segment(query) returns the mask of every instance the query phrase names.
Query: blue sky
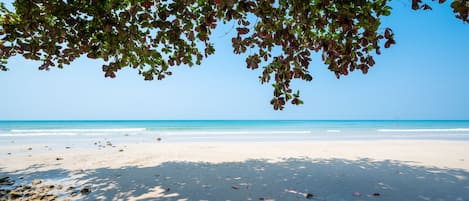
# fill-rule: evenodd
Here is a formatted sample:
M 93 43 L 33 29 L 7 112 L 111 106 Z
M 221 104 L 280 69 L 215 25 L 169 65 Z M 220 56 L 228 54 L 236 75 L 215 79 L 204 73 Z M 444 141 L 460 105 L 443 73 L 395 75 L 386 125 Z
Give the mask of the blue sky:
M 393 27 L 397 44 L 389 49 L 385 49 L 380 56 L 376 57 L 376 64 L 366 76 L 357 71 L 337 81 L 334 74 L 328 71 L 318 55 L 314 57 L 310 67 L 314 80 L 310 82 L 294 82 L 294 87 L 300 90 L 305 104 L 300 106 L 287 105 L 285 111 L 274 111 L 269 103 L 272 96 L 272 89 L 270 85 L 260 85 L 258 78 L 261 70 L 253 71 L 245 68 L 245 57 L 232 54 L 231 37 L 223 34 L 231 29 L 231 25 L 219 27 L 212 37 L 216 47 L 216 53 L 204 61 L 201 66 L 189 68 L 185 66 L 178 67 L 173 70 L 173 75 L 162 81 L 144 81 L 133 69 L 125 69 L 119 72 L 116 79 L 104 78 L 100 62 L 82 58 L 63 69 L 53 69 L 49 72 L 36 70 L 40 63 L 25 60 L 21 57 L 10 58 L 8 65 L 11 71 L 0 73 L 0 120 L 63 120 L 86 119 L 388 119 L 392 120 L 409 119 L 469 119 L 469 24 L 464 24 L 454 17 L 448 2 L 443 5 L 432 4 L 434 11 L 411 11 L 409 1 L 393 1 L 393 15 L 383 19 L 383 26 Z

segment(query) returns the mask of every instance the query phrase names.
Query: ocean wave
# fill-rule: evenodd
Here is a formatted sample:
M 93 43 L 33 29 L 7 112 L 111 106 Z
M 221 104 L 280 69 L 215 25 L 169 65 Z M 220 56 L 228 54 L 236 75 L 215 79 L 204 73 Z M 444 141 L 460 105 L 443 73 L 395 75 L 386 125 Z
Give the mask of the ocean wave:
M 328 130 L 325 132 L 334 133 L 338 133 L 342 131 L 340 130 Z
M 250 130 L 252 131 L 166 131 L 160 132 L 160 134 L 173 135 L 217 135 L 215 134 L 222 135 L 242 135 L 253 134 L 251 135 L 260 134 L 309 134 L 312 132 L 308 130 L 298 131 L 293 131 L 289 130 L 281 131 L 268 131 L 270 130 L 264 131 L 254 131 Z
M 469 131 L 469 128 L 451 128 L 449 129 L 379 129 L 376 131 L 381 132 L 465 132 Z
M 1 132 L 0 137 L 25 137 L 42 136 L 72 136 L 79 135 L 76 133 L 58 132 L 59 133 L 41 132 L 38 132 L 34 133 L 2 133 Z
M 142 132 L 148 130 L 145 128 L 106 128 L 102 129 L 14 129 L 10 130 L 10 132 L 17 133 L 78 133 L 99 132 Z

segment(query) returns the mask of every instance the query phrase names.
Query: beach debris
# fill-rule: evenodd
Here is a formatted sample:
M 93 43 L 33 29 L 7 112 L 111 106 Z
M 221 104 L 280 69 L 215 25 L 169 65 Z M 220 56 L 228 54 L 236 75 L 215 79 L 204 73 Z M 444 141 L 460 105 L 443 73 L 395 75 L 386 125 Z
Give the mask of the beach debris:
M 83 188 L 80 190 L 80 192 L 81 194 L 86 195 L 90 193 L 91 192 L 91 188 L 88 186 Z
M 32 182 L 33 187 L 34 186 L 42 183 L 42 180 L 38 179 L 34 179 Z
M 305 197 L 307 198 L 305 199 L 313 199 L 314 195 L 310 193 L 307 193 Z
M 360 197 L 361 195 L 361 193 L 359 192 L 353 192 L 352 195 L 356 197 Z
M 288 193 L 296 194 L 302 196 L 303 196 L 307 199 L 312 199 L 316 196 L 314 194 L 310 193 L 304 193 L 296 190 L 292 188 L 288 188 L 290 189 L 286 189 L 284 190 Z
M 159 141 L 163 140 L 159 137 L 155 140 Z
M 239 190 L 240 187 L 233 185 L 231 188 L 235 190 Z
M 123 152 L 124 150 L 123 149 L 119 149 L 119 152 Z
M 65 149 L 69 149 L 72 148 L 68 146 L 66 147 L 65 148 Z
M 58 157 L 56 159 L 57 161 L 62 160 L 64 160 L 64 158 Z
M 7 155 L 11 155 L 13 153 L 9 152 L 8 151 Z
M 382 195 L 381 194 L 376 192 L 372 194 L 374 197 L 378 197 Z
M 29 146 L 28 150 L 32 150 L 31 146 L 30 148 Z

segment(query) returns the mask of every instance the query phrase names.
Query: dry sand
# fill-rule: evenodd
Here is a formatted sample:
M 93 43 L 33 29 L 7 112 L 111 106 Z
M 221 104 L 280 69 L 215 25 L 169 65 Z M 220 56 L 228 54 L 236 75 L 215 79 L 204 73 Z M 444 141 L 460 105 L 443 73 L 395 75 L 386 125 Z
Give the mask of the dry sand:
M 68 149 L 48 149 L 43 145 L 9 145 L 0 147 L 0 177 L 9 176 L 19 184 L 27 184 L 37 178 L 44 180 L 44 184 L 60 184 L 69 189 L 55 192 L 62 199 L 101 200 L 306 200 L 310 197 L 314 200 L 454 200 L 469 201 L 469 142 L 460 141 L 414 140 L 397 140 L 375 141 L 365 141 L 278 142 L 257 142 L 243 143 L 239 142 L 175 143 L 148 143 L 108 146 L 99 150 L 95 148 L 72 147 Z M 76 191 L 88 186 L 92 192 L 83 196 Z M 71 198 L 73 192 L 78 195 Z

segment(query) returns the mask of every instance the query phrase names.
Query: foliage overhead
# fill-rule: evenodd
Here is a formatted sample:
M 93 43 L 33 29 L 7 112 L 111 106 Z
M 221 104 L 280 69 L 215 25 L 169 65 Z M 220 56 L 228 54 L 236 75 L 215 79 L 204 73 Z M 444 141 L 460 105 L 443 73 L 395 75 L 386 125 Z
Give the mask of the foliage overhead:
M 309 81 L 313 79 L 308 70 L 310 65 L 312 52 L 320 52 L 323 61 L 338 78 L 358 69 L 365 74 L 375 63 L 372 55 L 380 55 L 383 42 L 385 49 L 396 43 L 391 28 L 381 27 L 380 17 L 390 15 L 391 11 L 388 0 L 313 0 L 307 1 L 285 0 L 134 0 L 17 0 L 13 3 L 15 10 L 11 11 L 0 3 L 0 70 L 6 71 L 7 59 L 21 54 L 24 58 L 43 62 L 39 69 L 48 70 L 52 67 L 63 68 L 64 64 L 69 64 L 82 55 L 92 59 L 102 59 L 104 63 L 102 69 L 106 77 L 116 78 L 116 72 L 125 67 L 130 67 L 138 70 L 145 80 L 162 79 L 171 74 L 171 67 L 184 64 L 190 66 L 201 64 L 202 59 L 214 53 L 215 49 L 210 40 L 210 35 L 219 23 L 235 22 L 236 36 L 231 39 L 234 53 L 246 55 L 246 64 L 249 69 L 262 68 L 261 83 L 271 83 L 274 89 L 271 103 L 276 110 L 283 109 L 287 102 L 297 105 L 302 104 L 298 92 L 293 92 L 289 84 L 294 79 Z M 469 22 L 469 0 L 454 0 L 451 5 L 456 17 L 466 23 Z M 419 0 L 412 0 L 412 9 L 432 9 L 429 5 Z M 446 0 L 439 0 L 443 4 Z

